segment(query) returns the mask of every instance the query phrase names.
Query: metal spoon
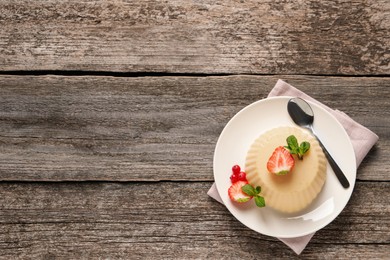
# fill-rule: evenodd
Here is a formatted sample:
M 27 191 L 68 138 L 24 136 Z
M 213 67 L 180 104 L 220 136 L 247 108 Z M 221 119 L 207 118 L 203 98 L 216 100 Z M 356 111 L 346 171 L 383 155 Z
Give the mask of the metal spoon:
M 296 124 L 309 130 L 316 137 L 333 170 L 341 184 L 344 188 L 348 188 L 350 186 L 349 182 L 344 174 L 332 157 L 319 139 L 315 132 L 313 128 L 314 115 L 313 111 L 310 106 L 307 102 L 300 98 L 291 98 L 288 103 L 287 108 L 289 114 L 293 120 Z

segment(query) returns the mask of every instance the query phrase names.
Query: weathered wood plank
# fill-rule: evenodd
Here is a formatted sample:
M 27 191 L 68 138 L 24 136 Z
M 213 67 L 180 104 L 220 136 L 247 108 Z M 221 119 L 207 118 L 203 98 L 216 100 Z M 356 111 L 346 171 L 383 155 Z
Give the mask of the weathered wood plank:
M 386 0 L 326 1 L 311 0 L 307 1 L 202 1 L 190 2 L 182 0 L 172 1 L 54 1 L 22 1 L 0 0 L 0 70 L 72 70 L 95 71 L 194 73 L 305 74 L 346 74 L 350 75 L 389 74 L 390 70 L 390 19 L 390 2 Z
M 150 180 L 213 180 L 212 161 L 214 148 L 220 132 L 231 117 L 246 105 L 265 97 L 277 81 L 277 77 L 254 76 L 209 77 L 153 77 L 133 78 L 111 77 L 58 77 L 0 76 L 0 179 L 5 180 Z M 381 139 L 359 168 L 358 180 L 389 180 L 390 137 L 389 133 L 390 121 L 390 78 L 366 78 L 283 76 L 284 79 L 326 104 L 346 112 L 378 134 Z
M 60 258 L 120 257 L 129 258 L 146 257 L 183 258 L 187 259 L 198 258 L 266 258 L 295 257 L 294 253 L 281 242 L 271 237 L 264 236 L 250 230 L 241 224 L 228 212 L 226 208 L 206 195 L 211 182 L 110 183 L 0 183 L 0 258 L 24 257 L 35 258 L 62 257 Z M 340 216 L 333 222 L 317 233 L 303 253 L 304 257 L 327 258 L 331 256 L 353 258 L 379 258 L 387 256 L 390 248 L 390 208 L 388 201 L 390 194 L 390 182 L 358 182 L 350 202 Z

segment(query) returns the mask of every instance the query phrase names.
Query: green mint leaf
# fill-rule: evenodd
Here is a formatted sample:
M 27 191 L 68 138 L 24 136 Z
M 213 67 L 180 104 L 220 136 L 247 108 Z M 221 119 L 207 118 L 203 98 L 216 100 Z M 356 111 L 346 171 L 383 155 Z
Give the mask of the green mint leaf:
M 303 159 L 303 155 L 308 151 L 310 147 L 310 143 L 309 143 L 305 141 L 306 142 L 302 142 L 300 145 L 299 150 L 298 157 L 301 161 Z
M 256 194 L 259 194 L 261 192 L 261 188 L 262 187 L 258 186 L 254 189 L 256 190 Z
M 302 155 L 307 152 L 310 148 L 310 143 L 305 141 L 301 143 L 299 148 L 300 152 Z
M 256 196 L 255 198 L 255 202 L 258 207 L 265 207 L 265 201 L 263 197 L 261 196 Z
M 305 141 L 303 142 L 299 145 L 297 138 L 293 135 L 291 135 L 286 138 L 286 140 L 288 145 L 284 147 L 289 150 L 290 154 L 295 154 L 299 157 L 297 158 L 301 160 L 303 159 L 303 155 L 310 149 L 310 143 L 309 143 Z
M 256 195 L 256 191 L 254 187 L 252 185 L 248 184 L 245 185 L 241 188 L 244 193 L 250 196 L 254 196 Z
M 286 140 L 289 147 L 293 150 L 297 150 L 298 146 L 299 147 L 297 139 L 294 135 L 290 135 Z
M 290 135 L 286 140 L 288 145 L 287 148 L 290 152 L 292 154 L 298 154 L 299 152 L 299 147 L 298 142 L 295 136 L 294 135 Z

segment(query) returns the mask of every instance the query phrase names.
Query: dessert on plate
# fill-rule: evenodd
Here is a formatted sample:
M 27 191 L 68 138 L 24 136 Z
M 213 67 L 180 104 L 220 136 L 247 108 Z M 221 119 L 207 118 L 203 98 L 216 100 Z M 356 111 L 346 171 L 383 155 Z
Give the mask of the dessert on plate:
M 276 210 L 287 213 L 294 213 L 300 211 L 309 206 L 321 191 L 326 179 L 326 168 L 327 162 L 324 154 L 318 142 L 313 135 L 304 129 L 290 126 L 285 126 L 272 129 L 260 135 L 251 145 L 247 153 L 245 166 L 246 178 L 253 187 L 260 186 L 262 195 L 265 199 L 266 205 Z M 301 159 L 296 154 L 290 155 L 288 150 L 284 148 L 287 144 L 286 139 L 291 135 L 295 136 L 298 142 L 308 142 L 310 147 Z

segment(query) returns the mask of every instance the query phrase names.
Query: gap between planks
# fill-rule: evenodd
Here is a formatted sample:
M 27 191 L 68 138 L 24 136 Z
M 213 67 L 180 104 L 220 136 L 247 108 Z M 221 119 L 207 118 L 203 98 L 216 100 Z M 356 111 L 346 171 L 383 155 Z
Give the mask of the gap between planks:
M 81 71 L 71 70 L 67 71 L 57 70 L 35 70 L 23 71 L 13 70 L 11 71 L 0 71 L 0 75 L 23 76 L 70 76 L 68 77 L 77 76 L 95 76 L 108 77 L 106 76 L 115 77 L 217 77 L 240 76 L 300 76 L 305 77 L 309 76 L 314 77 L 339 77 L 370 78 L 368 77 L 377 78 L 390 77 L 390 74 L 378 74 L 374 75 L 370 74 L 361 74 L 357 75 L 351 74 L 345 74 L 341 75 L 337 74 L 285 74 L 259 73 L 250 73 L 252 74 L 244 73 L 235 74 L 233 73 L 177 73 L 155 72 L 126 72 L 104 71 Z

